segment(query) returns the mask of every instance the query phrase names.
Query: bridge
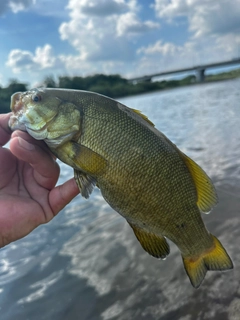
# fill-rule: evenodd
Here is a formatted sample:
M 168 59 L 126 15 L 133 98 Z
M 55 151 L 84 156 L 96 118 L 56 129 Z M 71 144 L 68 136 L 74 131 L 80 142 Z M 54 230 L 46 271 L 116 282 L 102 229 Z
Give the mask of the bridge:
M 240 58 L 236 58 L 228 61 L 226 61 L 214 63 L 202 65 L 186 68 L 179 69 L 166 71 L 144 76 L 129 79 L 128 81 L 133 83 L 138 82 L 150 82 L 152 78 L 173 74 L 191 72 L 195 72 L 197 82 L 204 82 L 205 78 L 205 70 L 208 69 L 213 68 L 217 68 L 229 66 L 237 64 L 240 64 Z

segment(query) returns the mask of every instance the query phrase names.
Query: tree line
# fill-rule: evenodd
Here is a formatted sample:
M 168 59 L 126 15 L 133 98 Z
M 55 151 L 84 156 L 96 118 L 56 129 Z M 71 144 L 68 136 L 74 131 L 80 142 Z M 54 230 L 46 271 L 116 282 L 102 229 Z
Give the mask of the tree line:
M 42 83 L 42 87 L 74 89 L 96 92 L 113 98 L 117 98 L 125 96 L 133 95 L 180 86 L 190 84 L 195 82 L 195 76 L 192 75 L 180 80 L 158 81 L 153 82 L 147 81 L 132 83 L 119 75 L 112 75 L 96 74 L 96 75 L 84 77 L 77 76 L 73 77 L 64 76 L 60 76 L 56 82 L 52 76 L 47 76 Z M 10 111 L 10 98 L 13 93 L 20 91 L 27 91 L 29 89 L 26 83 L 20 83 L 16 80 L 11 80 L 8 86 L 4 88 L 0 87 L 0 113 L 6 113 Z

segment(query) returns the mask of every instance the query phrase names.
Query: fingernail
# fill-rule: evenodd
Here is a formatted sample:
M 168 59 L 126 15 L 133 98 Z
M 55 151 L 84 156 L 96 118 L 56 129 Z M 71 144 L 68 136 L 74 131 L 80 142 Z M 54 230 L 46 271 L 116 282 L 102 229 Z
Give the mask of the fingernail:
M 19 134 L 19 131 L 17 130 L 15 131 L 13 131 L 12 136 L 12 137 L 16 137 L 17 136 L 18 138 Z
M 31 151 L 35 149 L 35 146 L 34 145 L 29 143 L 25 140 L 19 137 L 18 139 L 19 143 L 21 146 L 22 147 L 27 150 L 30 151 Z

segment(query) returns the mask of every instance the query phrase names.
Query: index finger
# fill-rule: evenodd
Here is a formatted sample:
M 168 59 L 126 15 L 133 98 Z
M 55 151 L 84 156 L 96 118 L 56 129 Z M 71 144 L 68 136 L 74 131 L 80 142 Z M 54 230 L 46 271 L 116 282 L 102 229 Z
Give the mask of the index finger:
M 2 146 L 4 145 L 10 140 L 11 132 L 10 128 L 8 126 L 8 122 L 11 115 L 11 113 L 7 113 L 9 114 L 0 114 L 0 146 Z

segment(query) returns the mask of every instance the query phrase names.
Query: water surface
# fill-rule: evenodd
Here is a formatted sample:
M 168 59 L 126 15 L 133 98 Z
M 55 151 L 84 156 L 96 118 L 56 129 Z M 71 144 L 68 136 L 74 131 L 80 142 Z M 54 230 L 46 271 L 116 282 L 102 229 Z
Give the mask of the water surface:
M 125 98 L 119 100 L 130 107 L 143 111 L 155 125 L 187 154 L 203 167 L 213 180 L 217 188 L 220 202 L 210 215 L 203 216 L 208 229 L 217 236 L 224 245 L 233 259 L 235 267 L 233 271 L 225 272 L 208 272 L 205 280 L 198 290 L 193 289 L 184 270 L 180 254 L 175 245 L 171 243 L 171 253 L 165 261 L 154 259 L 142 249 L 125 220 L 110 208 L 103 199 L 99 190 L 96 188 L 88 201 L 78 196 L 49 224 L 41 226 L 28 236 L 0 250 L 0 319 L 37 320 L 76 320 L 115 319 L 124 320 L 129 319 L 193 320 L 202 319 L 237 320 L 240 316 L 240 199 L 240 79 L 217 83 L 205 84 Z M 73 173 L 71 168 L 61 163 L 60 183 L 71 177 Z

